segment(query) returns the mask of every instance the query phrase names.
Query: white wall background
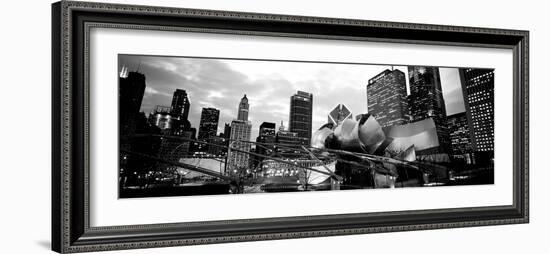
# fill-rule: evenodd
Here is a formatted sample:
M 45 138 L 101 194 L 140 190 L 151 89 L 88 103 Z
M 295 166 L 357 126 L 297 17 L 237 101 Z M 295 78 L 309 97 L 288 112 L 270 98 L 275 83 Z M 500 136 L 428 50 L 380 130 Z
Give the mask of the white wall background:
M 243 0 L 194 0 L 190 1 L 162 0 L 153 1 L 137 0 L 129 1 L 119 0 L 114 2 L 256 12 L 366 19 L 377 20 L 520 29 L 531 30 L 531 93 L 531 220 L 529 224 L 362 235 L 225 244 L 125 251 L 120 253 L 311 253 L 381 252 L 388 253 L 480 253 L 484 252 L 497 253 L 521 252 L 534 253 L 548 253 L 547 246 L 550 206 L 546 195 L 550 190 L 550 177 L 548 166 L 544 163 L 549 135 L 547 127 L 550 122 L 543 114 L 548 107 L 545 102 L 550 90 L 548 71 L 550 36 L 546 23 L 550 21 L 547 15 L 548 6 L 542 1 L 490 1 L 468 0 L 455 1 L 419 0 L 414 1 L 400 0 L 374 2 L 343 0 L 336 1 L 290 0 L 249 1 Z M 1 240 L 0 253 L 48 253 L 50 243 L 50 42 L 50 1 L 29 0 L 25 1 L 11 1 L 3 3 L 0 20 L 2 38 L 0 49 L 0 108 L 4 114 L 0 125 L 1 145 L 0 168 L 2 172 L 0 180 L 0 234 Z

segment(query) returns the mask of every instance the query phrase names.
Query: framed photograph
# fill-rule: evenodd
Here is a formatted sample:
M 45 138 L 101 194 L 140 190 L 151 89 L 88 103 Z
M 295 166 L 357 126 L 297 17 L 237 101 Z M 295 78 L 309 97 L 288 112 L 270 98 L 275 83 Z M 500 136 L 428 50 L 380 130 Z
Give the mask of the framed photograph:
M 130 5 L 61 1 L 52 5 L 52 97 L 52 250 L 63 253 L 325 236 L 523 223 L 529 221 L 528 148 L 528 31 L 218 11 Z

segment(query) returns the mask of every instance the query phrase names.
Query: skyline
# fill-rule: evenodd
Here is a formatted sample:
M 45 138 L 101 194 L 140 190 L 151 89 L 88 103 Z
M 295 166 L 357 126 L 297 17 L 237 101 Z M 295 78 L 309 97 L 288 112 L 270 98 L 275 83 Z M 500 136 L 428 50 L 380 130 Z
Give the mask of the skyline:
M 258 136 L 259 125 L 263 122 L 271 122 L 276 124 L 278 129 L 282 120 L 288 130 L 290 96 L 300 90 L 313 94 L 313 131 L 325 123 L 329 112 L 337 105 L 341 103 L 347 106 L 354 115 L 367 113 L 367 96 L 366 87 L 368 80 L 386 69 L 391 69 L 393 66 L 383 65 L 317 63 L 243 60 L 212 59 L 148 56 L 119 55 L 119 72 L 124 65 L 131 71 L 137 70 L 145 75 L 147 86 L 140 110 L 149 115 L 156 105 L 169 106 L 175 89 L 183 89 L 187 91 L 191 105 L 189 119 L 193 127 L 198 129 L 202 108 L 214 107 L 220 110 L 220 114 L 217 133 L 224 132 L 224 123 L 228 123 L 237 118 L 237 109 L 240 99 L 245 93 L 250 100 L 250 112 L 249 119 L 252 123 L 252 141 Z M 443 95 L 447 109 L 447 115 L 463 112 L 464 106 L 461 87 L 457 68 L 440 68 Z M 407 73 L 407 66 L 395 66 L 393 67 Z M 408 89 L 408 77 L 406 81 Z

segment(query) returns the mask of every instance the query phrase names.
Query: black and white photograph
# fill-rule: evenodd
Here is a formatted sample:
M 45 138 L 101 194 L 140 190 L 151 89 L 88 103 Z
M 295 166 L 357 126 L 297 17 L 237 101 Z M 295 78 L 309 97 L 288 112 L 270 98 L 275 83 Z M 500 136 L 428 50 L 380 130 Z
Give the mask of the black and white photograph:
M 6 1 L 2 18 L 2 107 L 5 111 L 2 128 L 3 161 L 1 236 L 0 253 L 48 253 L 263 254 L 408 253 L 437 254 L 494 253 L 544 253 L 550 219 L 548 153 L 550 117 L 544 116 L 549 103 L 550 88 L 547 71 L 550 40 L 548 5 L 544 1 L 516 2 L 462 0 L 444 4 L 437 0 L 344 1 L 153 0 Z
M 256 59 L 234 59 L 120 54 L 118 58 L 119 198 L 320 191 L 494 184 L 494 69 L 466 67 L 410 66 L 358 63 L 309 62 Z

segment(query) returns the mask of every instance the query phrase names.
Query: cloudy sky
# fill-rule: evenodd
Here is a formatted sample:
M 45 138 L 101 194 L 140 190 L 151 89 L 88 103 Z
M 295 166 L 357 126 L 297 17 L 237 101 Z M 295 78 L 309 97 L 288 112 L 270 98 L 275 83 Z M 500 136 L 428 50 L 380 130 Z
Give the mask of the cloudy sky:
M 317 129 L 327 121 L 327 113 L 340 103 L 345 104 L 354 115 L 367 112 L 367 102 L 366 85 L 368 80 L 391 66 L 377 65 L 290 62 L 244 60 L 210 59 L 154 56 L 119 55 L 119 73 L 124 65 L 131 71 L 138 70 L 146 76 L 146 90 L 140 110 L 148 114 L 158 105 L 170 106 L 173 93 L 177 88 L 187 90 L 191 104 L 189 118 L 193 127 L 198 129 L 202 107 L 212 107 L 220 109 L 218 132 L 223 132 L 224 123 L 229 123 L 236 118 L 239 101 L 246 93 L 250 104 L 249 119 L 252 123 L 252 139 L 257 138 L 259 125 L 263 122 L 275 122 L 278 129 L 281 121 L 288 127 L 290 97 L 299 90 L 313 93 L 313 129 Z M 458 70 L 454 68 L 440 68 L 442 87 L 448 115 L 464 111 L 461 89 L 459 81 Z M 395 66 L 393 67 L 407 73 L 406 66 Z

